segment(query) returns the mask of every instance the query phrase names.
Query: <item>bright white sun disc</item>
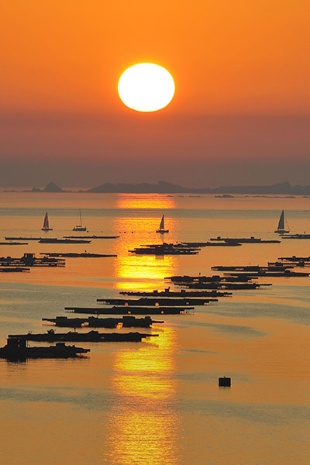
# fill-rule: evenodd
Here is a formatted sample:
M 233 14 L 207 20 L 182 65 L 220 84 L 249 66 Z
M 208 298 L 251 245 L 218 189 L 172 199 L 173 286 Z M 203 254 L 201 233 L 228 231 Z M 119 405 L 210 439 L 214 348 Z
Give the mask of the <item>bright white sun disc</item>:
M 134 110 L 142 112 L 150 112 L 157 111 L 167 106 L 171 101 L 174 95 L 175 89 L 174 81 L 171 75 L 166 69 L 159 65 L 151 63 L 140 63 L 132 66 L 125 70 L 121 76 L 118 83 L 118 89 L 119 97 L 126 106 Z

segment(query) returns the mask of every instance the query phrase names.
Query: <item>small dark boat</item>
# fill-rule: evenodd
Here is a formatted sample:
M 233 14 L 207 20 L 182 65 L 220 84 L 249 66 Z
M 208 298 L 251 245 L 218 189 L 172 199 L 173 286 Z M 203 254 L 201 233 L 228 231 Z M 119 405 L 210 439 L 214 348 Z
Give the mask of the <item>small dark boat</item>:
M 43 223 L 42 230 L 43 231 L 47 232 L 52 230 L 52 228 L 50 228 L 49 222 L 48 213 L 46 212 Z
M 161 234 L 168 233 L 169 231 L 169 229 L 166 229 L 165 226 L 165 218 L 163 214 L 160 222 L 159 229 L 156 230 L 156 232 Z
M 86 225 L 85 227 L 84 225 L 83 227 L 82 220 L 81 210 L 79 211 L 80 219 L 80 223 L 73 228 L 73 231 L 78 231 L 76 232 L 80 231 L 83 232 L 87 231 Z
M 288 226 L 286 226 L 286 223 L 284 210 L 281 211 L 283 212 L 281 212 L 277 228 L 274 232 L 279 234 L 281 235 L 287 233 L 291 232 L 290 231 Z
M 62 341 L 53 346 L 45 347 L 28 347 L 26 337 L 22 336 L 8 336 L 7 343 L 4 347 L 0 348 L 0 358 L 4 358 L 10 361 L 24 361 L 29 358 L 55 358 L 59 359 L 68 358 L 77 358 L 91 350 L 74 346 L 67 346 Z

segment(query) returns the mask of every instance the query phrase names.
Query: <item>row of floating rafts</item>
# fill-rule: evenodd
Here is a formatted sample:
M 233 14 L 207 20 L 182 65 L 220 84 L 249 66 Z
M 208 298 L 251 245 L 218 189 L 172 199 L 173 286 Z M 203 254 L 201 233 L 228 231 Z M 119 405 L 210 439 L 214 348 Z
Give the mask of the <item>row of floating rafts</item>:
M 188 245 L 181 243 L 166 243 L 161 244 L 149 244 L 140 246 L 128 251 L 131 253 L 143 255 L 192 255 L 196 254 L 200 251 L 199 247 L 186 246 Z
M 34 253 L 26 253 L 21 257 L 13 257 L 9 256 L 5 257 L 0 257 L 0 272 L 21 272 L 30 271 L 30 268 L 35 267 L 65 267 L 65 258 L 78 257 L 86 258 L 88 257 L 93 258 L 100 257 L 104 258 L 109 257 L 115 257 L 118 255 L 112 254 L 101 254 L 84 252 L 80 253 L 67 253 L 61 252 L 63 253 L 41 253 L 42 257 L 36 257 Z
M 65 307 L 66 311 L 87 315 L 92 314 L 97 316 L 90 316 L 70 318 L 66 316 L 59 316 L 55 318 L 43 318 L 42 320 L 59 327 L 75 328 L 73 332 L 57 333 L 53 328 L 44 333 L 34 334 L 30 332 L 26 334 L 9 335 L 7 345 L 0 350 L 0 356 L 12 360 L 23 360 L 29 358 L 59 358 L 78 357 L 90 350 L 73 346 L 66 346 L 64 342 L 140 342 L 146 338 L 159 336 L 155 334 L 134 332 L 112 332 L 104 333 L 93 330 L 86 332 L 76 332 L 76 328 L 86 329 L 93 328 L 105 328 L 114 329 L 119 327 L 126 328 L 144 328 L 149 329 L 153 323 L 163 323 L 163 321 L 153 320 L 150 315 L 157 314 L 180 314 L 194 308 L 187 305 L 191 302 L 184 299 L 170 300 L 166 298 L 162 300 L 157 298 L 143 299 L 97 299 L 98 302 L 112 305 L 116 303 L 119 305 L 106 308 L 95 308 Z M 52 342 L 57 342 L 56 346 L 32 348 L 27 346 L 27 341 Z M 195 304 L 204 304 L 218 299 L 209 297 L 199 300 L 195 299 Z M 99 318 L 99 314 L 114 315 L 122 315 L 122 317 Z M 138 319 L 135 314 L 147 316 Z M 176 307 L 181 301 L 185 306 Z M 165 308 L 160 304 L 165 303 Z
M 244 243 L 253 243 L 257 244 L 272 243 L 280 243 L 280 240 L 265 240 L 258 238 L 251 237 L 249 238 L 222 238 L 219 236 L 216 238 L 212 238 L 207 242 L 181 242 L 173 243 L 151 244 L 141 245 L 128 251 L 131 253 L 143 255 L 191 255 L 198 254 L 203 247 L 212 246 L 240 246 Z
M 4 358 L 12 361 L 23 361 L 29 358 L 65 358 L 80 357 L 91 350 L 74 346 L 69 346 L 64 343 L 69 342 L 140 342 L 147 338 L 159 336 L 155 334 L 136 332 L 100 332 L 95 330 L 91 330 L 87 332 L 76 332 L 76 328 L 105 328 L 114 329 L 120 326 L 123 328 L 133 328 L 133 327 L 149 329 L 153 323 L 163 323 L 163 321 L 157 321 L 153 320 L 148 316 L 144 318 L 136 318 L 133 316 L 125 316 L 122 318 L 97 318 L 93 317 L 77 318 L 72 319 L 62 316 L 54 318 L 43 318 L 42 321 L 47 321 L 55 326 L 74 328 L 74 331 L 70 331 L 65 333 L 57 333 L 53 328 L 44 333 L 33 333 L 9 335 L 5 346 L 0 349 L 0 358 Z M 28 341 L 56 343 L 56 345 L 47 347 L 28 347 Z
M 40 258 L 37 258 L 34 253 L 24 253 L 23 257 L 16 258 L 9 256 L 0 258 L 0 272 L 23 272 L 30 271 L 30 268 L 35 267 L 65 267 L 65 261 L 63 258 L 59 258 L 49 257 L 45 256 Z
M 222 276 L 215 275 L 211 276 L 198 275 L 200 276 L 172 276 L 168 279 L 175 284 L 190 289 L 216 289 L 235 290 L 258 289 L 262 286 L 269 286 L 272 284 L 262 283 L 258 283 L 254 281 L 261 277 L 305 277 L 310 276 L 310 273 L 292 270 L 293 264 L 285 265 L 276 264 L 278 265 L 256 266 L 224 266 L 212 267 L 212 269 L 219 271 L 226 271 Z

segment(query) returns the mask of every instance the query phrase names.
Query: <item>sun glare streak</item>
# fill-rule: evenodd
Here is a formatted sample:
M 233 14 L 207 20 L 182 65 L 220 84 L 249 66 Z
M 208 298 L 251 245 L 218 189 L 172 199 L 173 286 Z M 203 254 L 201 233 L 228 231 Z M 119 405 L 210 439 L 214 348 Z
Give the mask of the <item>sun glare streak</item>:
M 175 218 L 168 218 L 167 224 L 171 232 L 169 235 L 163 235 L 156 233 L 160 222 L 161 214 L 169 209 L 173 209 L 175 205 L 173 198 L 158 195 L 150 196 L 150 195 L 138 197 L 135 195 L 122 194 L 118 196 L 117 204 L 117 208 L 129 210 L 128 215 L 124 215 L 116 220 L 117 224 L 113 228 L 121 234 L 121 240 L 115 243 L 115 252 L 118 258 L 113 262 L 114 268 L 114 273 L 117 278 L 115 285 L 118 290 L 139 289 L 152 290 L 156 288 L 163 288 L 164 284 L 164 278 L 176 273 L 177 261 L 176 257 L 172 256 L 166 256 L 156 257 L 152 255 L 138 255 L 128 252 L 141 245 L 156 243 L 161 243 L 164 241 L 173 241 L 174 231 L 176 231 L 176 222 Z M 154 217 L 154 210 L 160 210 L 159 216 Z
M 143 194 L 138 196 L 134 194 L 119 194 L 117 198 L 117 202 L 116 207 L 120 209 L 158 209 L 162 211 L 169 209 L 175 208 L 175 201 L 173 197 L 164 196 L 156 194 L 144 196 Z
M 113 423 L 112 434 L 109 438 L 109 448 L 115 464 L 130 465 L 134 463 L 142 463 L 146 465 L 160 465 L 164 463 L 177 464 L 179 446 L 176 441 L 179 424 L 179 419 L 173 406 L 176 389 L 176 381 L 174 377 L 175 365 L 176 335 L 174 330 L 166 327 L 154 343 L 144 343 L 142 348 L 135 350 L 130 349 L 115 353 L 113 372 L 112 387 L 119 400 L 114 406 L 111 421 Z

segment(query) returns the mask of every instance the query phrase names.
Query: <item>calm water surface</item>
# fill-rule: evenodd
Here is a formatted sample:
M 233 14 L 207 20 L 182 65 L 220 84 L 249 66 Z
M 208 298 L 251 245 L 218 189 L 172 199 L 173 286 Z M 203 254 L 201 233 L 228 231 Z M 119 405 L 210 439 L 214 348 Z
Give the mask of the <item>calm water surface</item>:
M 254 291 L 238 291 L 214 304 L 198 307 L 191 314 L 163 317 L 164 324 L 155 324 L 150 332 L 159 336 L 140 343 L 83 344 L 91 349 L 89 356 L 81 360 L 32 360 L 17 364 L 0 360 L 1 463 L 12 465 L 104 465 L 303 465 L 309 463 L 310 447 L 310 315 L 309 278 L 263 278 L 260 282 L 273 284 Z M 45 269 L 35 268 L 29 273 L 0 273 L 0 346 L 5 345 L 7 334 L 46 331 L 41 318 L 64 314 L 64 306 L 97 306 L 96 298 L 117 297 L 122 290 L 163 289 L 170 285 L 164 278 L 179 274 L 213 274 L 212 266 L 234 264 L 263 265 L 282 256 L 310 256 L 309 240 L 283 240 L 278 244 L 245 244 L 240 247 L 205 247 L 198 255 L 161 257 L 131 255 L 128 250 L 143 244 L 165 241 L 205 241 L 218 236 L 276 238 L 274 233 L 281 210 L 285 209 L 291 232 L 310 232 L 310 199 L 253 197 L 218 198 L 207 196 L 96 195 L 76 193 L 0 193 L 0 243 L 8 236 L 57 237 L 73 235 L 72 228 L 79 223 L 79 209 L 90 234 L 119 235 L 117 239 L 95 240 L 86 245 L 44 244 L 32 241 L 20 246 L 0 245 L 0 256 L 20 257 L 27 251 L 38 255 L 48 252 L 99 252 L 118 256 L 101 259 L 67 258 L 65 268 Z M 162 239 L 155 231 L 164 212 L 170 233 Z M 218 388 L 218 377 L 226 375 L 232 378 L 231 389 Z M 53 231 L 42 233 L 41 228 L 47 210 Z

